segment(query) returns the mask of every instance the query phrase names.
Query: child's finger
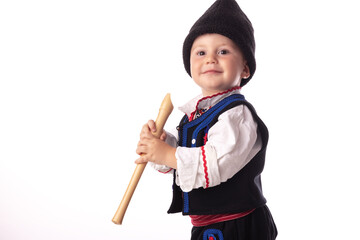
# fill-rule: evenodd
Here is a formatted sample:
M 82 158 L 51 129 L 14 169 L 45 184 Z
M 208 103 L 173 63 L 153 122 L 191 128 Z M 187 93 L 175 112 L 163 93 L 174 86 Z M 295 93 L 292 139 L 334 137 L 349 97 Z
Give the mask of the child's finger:
M 135 160 L 135 163 L 138 164 L 144 163 L 148 162 L 147 158 L 144 156 L 141 157 Z
M 135 163 L 138 164 L 144 163 L 143 159 L 141 158 L 139 158 L 135 160 Z
M 150 133 L 150 130 L 148 124 L 144 124 L 141 130 L 140 134 L 140 138 L 141 138 L 147 134 L 149 131 Z
M 147 147 L 144 145 L 139 145 L 136 150 L 136 153 L 139 155 L 143 154 L 147 152 Z
M 154 121 L 153 120 L 149 120 L 148 123 L 148 127 L 150 128 L 151 132 L 156 132 L 156 126 Z
M 167 136 L 165 131 L 164 130 L 160 137 L 160 140 L 165 141 Z
M 147 138 L 152 138 L 153 136 L 154 135 L 150 132 L 153 130 L 150 129 L 148 124 L 145 124 L 143 127 L 143 128 L 140 134 L 140 138 L 141 140 Z
M 140 155 L 144 153 L 139 149 L 139 146 L 136 150 L 136 154 Z

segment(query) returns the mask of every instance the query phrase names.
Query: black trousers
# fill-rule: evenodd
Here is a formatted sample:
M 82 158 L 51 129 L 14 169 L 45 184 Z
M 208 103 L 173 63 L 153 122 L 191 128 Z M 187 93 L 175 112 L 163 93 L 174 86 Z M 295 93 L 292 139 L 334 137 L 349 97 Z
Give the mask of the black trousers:
M 277 229 L 270 212 L 266 204 L 265 206 L 258 208 L 248 215 L 244 217 L 238 219 L 217 223 L 202 227 L 193 227 L 192 232 L 191 240 L 274 240 L 277 235 Z

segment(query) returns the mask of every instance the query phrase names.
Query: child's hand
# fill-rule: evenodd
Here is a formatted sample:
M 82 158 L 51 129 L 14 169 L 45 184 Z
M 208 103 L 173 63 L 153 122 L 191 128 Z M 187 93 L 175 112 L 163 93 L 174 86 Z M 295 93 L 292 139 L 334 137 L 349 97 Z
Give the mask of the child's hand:
M 164 142 L 166 138 L 166 134 L 164 131 L 159 139 L 157 138 L 151 133 L 156 131 L 155 121 L 150 120 L 148 123 L 143 126 L 140 136 L 140 140 L 137 147 L 136 153 L 142 156 L 134 162 L 138 164 L 148 162 L 153 162 L 157 164 L 165 165 L 175 169 L 176 167 L 176 161 L 175 154 L 176 148 L 173 147 Z
M 149 120 L 142 128 L 140 135 L 140 139 L 148 138 L 153 136 L 153 132 L 154 134 L 156 131 L 156 126 L 154 121 L 153 120 Z M 166 133 L 167 132 L 163 131 L 160 137 L 160 140 L 165 141 L 166 139 Z

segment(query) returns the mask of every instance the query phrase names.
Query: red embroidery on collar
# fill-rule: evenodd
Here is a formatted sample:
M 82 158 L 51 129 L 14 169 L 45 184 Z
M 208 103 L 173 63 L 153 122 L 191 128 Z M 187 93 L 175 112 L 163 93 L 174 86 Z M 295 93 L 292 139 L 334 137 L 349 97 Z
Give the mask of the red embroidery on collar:
M 196 105 L 195 109 L 191 114 L 189 118 L 189 121 L 192 121 L 195 115 L 198 108 L 199 103 L 204 100 L 212 98 L 217 96 L 222 95 L 235 90 L 241 89 L 241 87 L 239 86 L 235 87 L 234 87 L 225 91 L 217 93 L 213 95 L 204 97 L 199 100 L 198 101 Z

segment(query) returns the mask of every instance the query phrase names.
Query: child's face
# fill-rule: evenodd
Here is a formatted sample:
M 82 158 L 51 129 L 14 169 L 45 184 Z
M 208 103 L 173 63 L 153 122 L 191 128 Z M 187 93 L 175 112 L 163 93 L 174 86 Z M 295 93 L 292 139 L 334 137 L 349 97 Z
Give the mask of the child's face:
M 196 84 L 198 84 L 202 89 L 203 96 L 209 96 L 229 89 L 235 86 L 239 86 L 242 78 L 249 77 L 250 72 L 242 53 L 231 39 L 219 34 L 205 34 L 196 38 L 191 49 L 190 62 L 191 74 Z

